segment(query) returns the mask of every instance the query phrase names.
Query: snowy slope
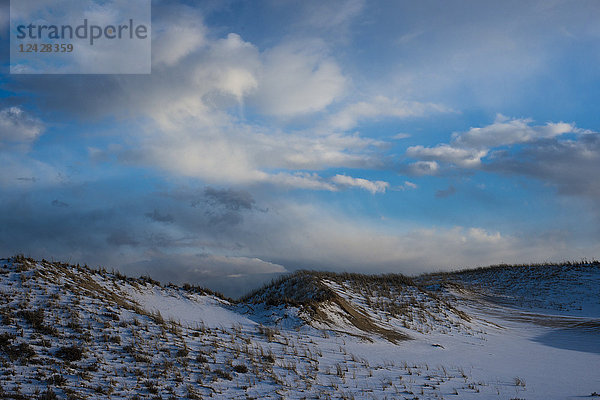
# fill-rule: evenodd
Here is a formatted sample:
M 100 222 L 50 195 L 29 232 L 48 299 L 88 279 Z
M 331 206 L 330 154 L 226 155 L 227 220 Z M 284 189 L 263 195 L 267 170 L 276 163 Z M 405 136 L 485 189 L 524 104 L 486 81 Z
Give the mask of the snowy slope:
M 130 298 L 152 313 L 159 312 L 165 320 L 173 320 L 182 325 L 189 327 L 204 325 L 212 328 L 227 327 L 238 324 L 248 327 L 257 324 L 232 309 L 227 301 L 211 296 L 200 295 L 170 288 L 152 286 L 140 288 L 125 288 Z
M 299 272 L 248 295 L 237 304 L 203 291 L 161 286 L 147 279 L 133 279 L 101 271 L 55 263 L 15 258 L 0 261 L 0 398 L 131 399 L 265 398 L 486 399 L 562 399 L 591 398 L 592 393 L 600 391 L 600 356 L 597 305 L 598 266 L 550 266 L 546 271 L 510 268 L 424 276 L 412 280 L 398 275 L 374 277 L 365 275 Z M 533 292 L 529 288 L 545 288 Z
M 553 314 L 600 318 L 600 263 L 589 263 L 573 264 L 569 263 L 561 265 L 502 266 L 473 270 L 469 270 L 448 274 L 434 274 L 422 277 L 423 281 L 442 283 L 456 283 L 463 287 L 486 297 L 488 301 L 520 308 Z

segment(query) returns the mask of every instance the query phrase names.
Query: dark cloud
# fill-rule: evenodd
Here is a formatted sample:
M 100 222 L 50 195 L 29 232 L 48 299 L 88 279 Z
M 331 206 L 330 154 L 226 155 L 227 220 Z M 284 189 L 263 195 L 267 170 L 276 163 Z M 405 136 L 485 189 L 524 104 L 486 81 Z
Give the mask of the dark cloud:
M 581 196 L 600 202 L 600 181 L 597 176 L 600 169 L 600 133 L 588 133 L 577 136 L 573 139 L 562 139 L 556 138 L 536 141 L 513 151 L 504 150 L 493 153 L 484 167 L 486 171 L 499 172 L 504 174 L 529 176 L 556 187 L 560 195 Z
M 203 192 L 200 199 L 192 200 L 192 207 L 202 209 L 209 225 L 216 227 L 229 228 L 243 223 L 243 213 L 251 211 L 255 208 L 255 201 L 253 197 L 249 192 L 241 190 L 225 189 L 217 189 L 210 187 L 206 187 Z
M 141 243 L 134 239 L 132 235 L 126 232 L 122 231 L 118 231 L 111 234 L 107 237 L 107 243 L 112 245 L 119 246 L 127 245 L 132 246 L 137 246 Z
M 153 212 L 145 213 L 144 215 L 154 221 L 167 223 L 171 223 L 175 221 L 174 217 L 170 214 L 162 214 L 156 209 L 154 209 Z
M 69 207 L 69 204 L 56 199 L 51 202 L 51 204 L 52 206 L 61 208 L 65 208 Z
M 18 193 L 6 193 L 0 202 L 0 225 L 11 228 L 0 230 L 0 252 L 7 256 L 20 251 L 33 257 L 51 257 L 89 264 L 105 262 L 111 260 L 109 248 L 106 238 L 126 220 L 112 209 L 83 209 L 75 207 L 69 207 L 69 213 L 56 212 L 56 206 L 52 204 L 55 193 L 46 193 L 42 190 L 31 190 L 25 195 Z
M 444 198 L 449 197 L 453 195 L 457 192 L 457 189 L 453 186 L 452 185 L 447 188 L 448 189 L 441 190 L 437 190 L 435 194 L 435 197 L 438 198 Z
M 80 190 L 77 202 L 73 202 L 67 212 L 57 212 L 51 199 L 65 198 L 65 186 L 53 189 L 33 189 L 25 193 L 9 192 L 0 198 L 0 226 L 9 228 L 0 230 L 0 253 L 5 256 L 21 253 L 37 258 L 46 258 L 117 269 L 134 276 L 148 274 L 164 282 L 188 282 L 220 290 L 231 296 L 236 297 L 279 274 L 297 268 L 365 272 L 416 272 L 438 268 L 441 264 L 459 266 L 499 262 L 543 261 L 536 257 L 581 257 L 582 252 L 572 245 L 560 247 L 553 241 L 532 242 L 527 238 L 503 236 L 498 233 L 466 228 L 418 230 L 394 235 L 357 224 L 355 220 L 315 204 L 277 204 L 272 213 L 254 212 L 257 201 L 248 201 L 250 194 L 241 197 L 247 200 L 232 210 L 219 203 L 204 201 L 191 208 L 191 199 L 205 198 L 205 190 L 191 189 L 148 195 L 114 191 L 103 196 L 102 188 L 90 182 Z M 150 209 L 167 210 L 174 220 L 170 224 L 158 223 L 138 211 L 141 203 Z M 228 199 L 235 196 L 215 196 Z
M 432 147 L 410 146 L 405 153 L 408 157 L 421 160 L 409 165 L 415 174 L 438 175 L 453 173 L 459 175 L 470 175 L 479 171 L 498 173 L 513 176 L 527 176 L 556 187 L 559 194 L 589 198 L 596 201 L 600 201 L 600 182 L 596 176 L 600 168 L 600 134 L 577 128 L 574 124 L 549 122 L 543 125 L 534 125 L 531 119 L 511 119 L 499 114 L 493 124 L 478 128 L 471 128 L 468 132 L 453 133 L 451 143 L 442 143 Z M 436 191 L 436 197 L 441 198 L 455 194 L 456 189 L 452 185 L 448 189 Z
M 243 209 L 250 210 L 254 207 L 255 202 L 251 194 L 245 191 L 238 191 L 231 189 L 215 189 L 211 187 L 207 187 L 204 192 L 205 197 L 210 205 L 219 205 L 228 210 L 237 211 Z
M 179 284 L 188 283 L 210 288 L 221 292 L 233 298 L 237 298 L 251 290 L 287 272 L 282 266 L 261 260 L 256 258 L 215 256 L 210 254 L 184 255 L 177 255 L 169 256 L 157 254 L 151 259 L 121 266 L 121 271 L 131 276 L 138 276 L 148 274 L 163 283 L 172 283 Z
M 209 224 L 213 226 L 224 226 L 228 227 L 238 225 L 242 223 L 243 219 L 242 215 L 236 212 L 226 211 L 228 212 L 222 212 L 216 213 L 211 211 L 207 211 L 206 214 L 209 218 Z
M 196 259 L 192 265 L 186 255 L 204 248 L 208 251 L 225 252 L 238 251 L 247 249 L 252 236 L 242 214 L 250 214 L 256 202 L 249 192 L 225 189 L 191 190 L 149 196 L 120 192 L 105 193 L 99 185 L 89 182 L 84 185 L 71 186 L 67 184 L 52 189 L 42 186 L 21 191 L 6 192 L 0 200 L 0 226 L 11 227 L 0 231 L 0 252 L 5 256 L 22 252 L 36 258 L 52 258 L 110 268 L 118 268 L 148 258 L 151 265 L 176 265 L 180 267 L 204 264 L 203 276 L 213 283 L 232 275 L 263 273 L 260 267 L 270 264 L 244 258 L 241 264 L 252 267 L 247 270 L 241 267 L 235 270 L 236 259 L 203 258 L 201 263 Z M 181 281 L 188 278 L 197 283 L 200 275 L 197 271 L 181 277 Z M 67 196 L 77 196 L 78 202 L 70 204 L 58 199 Z M 153 212 L 139 213 L 139 204 L 150 207 Z M 56 208 L 68 208 L 68 213 L 58 213 Z M 200 199 L 193 208 L 189 206 L 193 199 Z M 172 277 L 169 273 L 160 276 L 167 280 Z M 163 253 L 182 253 L 167 257 Z M 223 265 L 231 265 L 226 274 Z
M 17 92 L 25 92 L 32 91 L 38 93 L 39 97 L 35 100 L 39 106 L 48 111 L 56 111 L 84 117 L 97 118 L 112 114 L 122 114 L 124 103 L 111 101 L 115 94 L 122 91 L 123 87 L 115 76 L 107 75 L 22 75 L 13 75 L 5 87 L 10 90 Z M 130 77 L 127 81 L 141 78 Z M 94 96 L 89 96 L 89 93 L 94 93 Z

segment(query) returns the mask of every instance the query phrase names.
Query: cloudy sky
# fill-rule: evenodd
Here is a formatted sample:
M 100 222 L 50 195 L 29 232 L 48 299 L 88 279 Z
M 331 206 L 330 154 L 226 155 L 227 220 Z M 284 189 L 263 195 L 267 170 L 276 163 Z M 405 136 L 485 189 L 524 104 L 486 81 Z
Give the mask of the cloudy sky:
M 188 281 L 222 290 L 233 296 L 277 274 L 301 268 L 342 271 L 415 273 L 500 263 L 537 262 L 600 257 L 600 5 L 599 1 L 362 1 L 358 0 L 304 1 L 176 1 L 152 1 L 152 73 L 148 75 L 9 75 L 7 54 L 0 77 L 0 256 L 19 254 L 117 269 L 133 275 L 148 274 L 166 282 Z M 9 54 L 7 1 L 0 20 L 2 52 Z

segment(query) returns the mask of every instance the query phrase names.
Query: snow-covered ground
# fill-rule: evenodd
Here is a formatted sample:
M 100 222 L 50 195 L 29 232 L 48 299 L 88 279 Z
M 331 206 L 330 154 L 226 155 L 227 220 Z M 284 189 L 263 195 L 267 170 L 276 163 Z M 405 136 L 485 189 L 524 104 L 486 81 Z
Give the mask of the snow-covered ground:
M 202 324 L 212 328 L 225 327 L 230 327 L 236 324 L 242 324 L 245 328 L 257 324 L 229 307 L 229 302 L 214 297 L 189 293 L 178 290 L 161 288 L 153 286 L 149 288 L 145 287 L 138 289 L 126 289 L 130 298 L 151 312 L 160 312 L 164 319 L 173 320 L 187 327 L 193 327 Z
M 566 399 L 593 398 L 600 390 L 600 269 L 598 265 L 558 267 L 489 270 L 406 279 L 401 277 L 372 277 L 302 272 L 280 281 L 235 303 L 209 294 L 173 287 L 162 287 L 145 280 L 137 280 L 80 267 L 20 258 L 0 261 L 0 398 L 129 399 L 133 398 L 170 399 L 190 398 L 255 399 L 259 398 L 454 399 Z

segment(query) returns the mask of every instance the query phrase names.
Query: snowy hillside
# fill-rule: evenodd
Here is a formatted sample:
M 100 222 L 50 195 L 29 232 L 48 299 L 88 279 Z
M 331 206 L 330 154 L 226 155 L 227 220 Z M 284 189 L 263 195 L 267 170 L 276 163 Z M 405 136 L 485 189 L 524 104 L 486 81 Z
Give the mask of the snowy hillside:
M 445 283 L 456 283 L 484 296 L 490 301 L 515 307 L 521 307 L 525 309 L 536 309 L 541 312 L 555 314 L 600 317 L 600 263 L 575 264 L 569 263 L 557 265 L 498 266 L 473 270 L 467 270 L 450 274 L 434 274 L 421 277 L 422 281 Z
M 600 266 L 596 264 L 537 267 L 505 267 L 450 274 L 428 275 L 410 279 L 400 275 L 372 276 L 299 271 L 234 302 L 201 288 L 162 286 L 150 279 L 135 279 L 83 267 L 19 258 L 0 261 L 0 398 L 25 399 L 202 399 L 314 398 L 379 399 L 544 399 L 593 398 L 600 390 Z

